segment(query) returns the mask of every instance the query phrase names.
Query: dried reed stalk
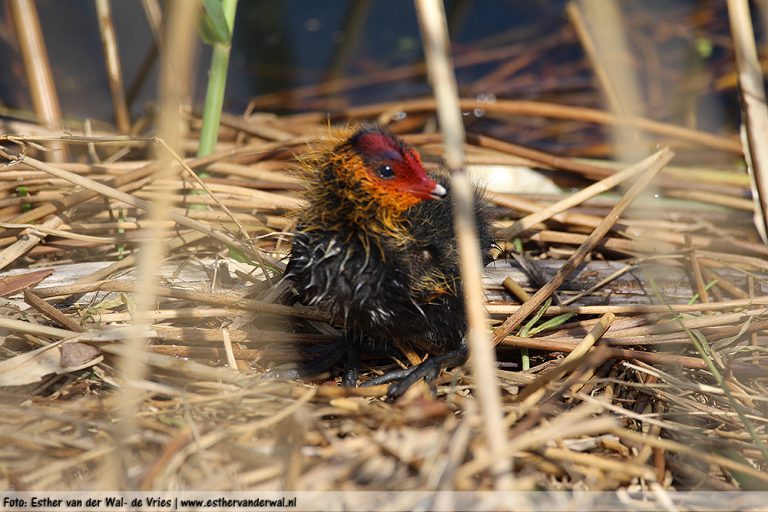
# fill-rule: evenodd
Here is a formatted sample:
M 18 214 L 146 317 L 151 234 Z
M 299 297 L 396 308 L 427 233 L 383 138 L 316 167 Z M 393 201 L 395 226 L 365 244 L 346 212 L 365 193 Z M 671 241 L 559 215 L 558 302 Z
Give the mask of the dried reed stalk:
M 755 223 L 764 243 L 768 244 L 768 149 L 764 143 L 768 135 L 768 110 L 762 72 L 757 52 L 750 14 L 749 3 L 745 0 L 728 0 L 727 4 L 739 75 L 739 85 L 741 93 L 743 126 L 742 134 L 744 155 L 753 185 L 753 196 L 755 208 Z
M 62 119 L 61 112 L 46 48 L 34 0 L 12 0 L 9 3 L 24 61 L 28 84 L 36 114 L 40 123 L 48 128 L 57 130 L 62 128 Z M 58 144 L 54 144 L 52 152 L 47 154 L 52 162 L 59 162 L 67 159 L 67 152 L 65 146 Z
M 473 193 L 471 184 L 464 170 L 464 131 L 455 77 L 450 59 L 450 46 L 444 9 L 439 0 L 416 0 L 416 4 L 428 68 L 433 83 L 439 120 L 445 143 L 445 160 L 451 175 L 452 195 L 463 290 L 468 322 L 467 340 L 470 348 L 470 361 L 477 387 L 485 429 L 487 448 L 505 452 L 506 438 L 504 431 L 497 383 L 493 377 L 495 358 L 486 328 L 486 314 L 482 305 L 483 292 L 481 274 L 482 264 L 474 216 Z M 496 490 L 512 487 L 509 459 L 499 459 L 494 466 Z
M 99 30 L 104 53 L 108 80 L 112 98 L 116 124 L 118 131 L 128 134 L 131 130 L 131 120 L 126 100 L 119 54 L 117 46 L 117 40 L 114 25 L 112 19 L 111 5 L 110 0 L 95 0 L 96 8 L 99 21 Z

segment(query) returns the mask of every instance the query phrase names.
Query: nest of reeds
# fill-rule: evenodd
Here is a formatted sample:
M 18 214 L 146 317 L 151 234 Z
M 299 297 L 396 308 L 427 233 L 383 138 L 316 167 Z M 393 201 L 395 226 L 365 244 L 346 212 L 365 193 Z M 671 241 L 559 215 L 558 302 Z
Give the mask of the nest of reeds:
M 382 402 L 383 388 L 341 389 L 332 372 L 303 383 L 262 378 L 263 371 L 317 356 L 312 349 L 334 342 L 336 330 L 314 310 L 266 303 L 259 299 L 280 276 L 279 263 L 286 255 L 291 210 L 301 203 L 290 168 L 328 129 L 304 116 L 301 120 L 253 118 L 242 121 L 285 138 L 237 141 L 235 130 L 203 167 L 209 176 L 200 179 L 182 171 L 167 180 L 152 180 L 152 160 L 127 158 L 111 164 L 45 163 L 22 152 L 2 176 L 8 184 L 24 183 L 25 195 L 5 186 L 4 257 L 11 257 L 16 268 L 3 274 L 3 382 L 5 457 L 14 462 L 5 485 L 20 488 L 91 488 L 119 455 L 140 488 L 424 489 L 430 481 L 461 490 L 491 488 L 493 457 L 484 451 L 473 378 L 461 368 L 443 374 L 434 397 L 427 386 L 415 388 L 395 405 Z M 752 240 L 749 214 L 725 209 L 675 212 L 676 221 L 650 220 L 642 207 L 624 212 L 619 223 L 607 227 L 610 212 L 625 203 L 626 196 L 597 200 L 587 197 L 568 211 L 526 225 L 525 211 L 540 212 L 558 201 L 553 195 L 523 200 L 505 193 L 491 193 L 498 233 L 512 232 L 525 249 L 520 253 L 500 236 L 503 252 L 486 270 L 485 287 L 492 328 L 520 309 L 520 299 L 552 281 L 566 257 L 584 248 L 588 232 L 602 228 L 609 230 L 556 293 L 557 302 L 535 310 L 524 326 L 499 340 L 497 377 L 517 485 L 525 489 L 615 489 L 625 486 L 732 489 L 766 479 L 749 461 L 763 461 L 756 440 L 763 441 L 765 372 L 761 367 L 761 331 L 766 328 L 765 246 Z M 170 190 L 173 211 L 192 222 L 154 221 L 167 231 L 168 254 L 156 268 L 155 301 L 147 319 L 149 344 L 136 353 L 139 381 L 126 381 L 122 360 L 134 321 L 141 244 L 152 221 L 144 221 L 150 198 Z M 516 154 L 515 148 L 481 136 L 468 144 L 469 164 L 492 161 L 545 167 L 568 174 L 576 171 Z M 683 168 L 662 170 L 658 157 L 628 168 L 641 176 L 661 170 L 659 187 Z M 372 373 L 426 356 L 413 346 L 398 359 L 370 361 Z M 126 385 L 133 389 L 135 416 L 129 426 L 119 412 Z M 605 168 L 579 162 L 580 173 L 605 174 Z M 123 150 L 118 141 L 96 149 L 106 155 Z M 35 139 L 22 138 L 17 146 L 33 152 Z M 419 146 L 435 162 L 434 144 Z M 415 141 L 440 137 L 404 134 Z M 65 142 L 107 143 L 87 138 Z M 186 166 L 200 170 L 193 157 Z
M 382 401 L 386 387 L 342 388 L 333 370 L 302 381 L 265 378 L 266 371 L 310 360 L 338 337 L 338 329 L 313 308 L 270 303 L 269 291 L 279 278 L 290 243 L 291 212 L 302 204 L 295 162 L 343 123 L 378 120 L 419 148 L 429 165 L 441 165 L 442 136 L 432 130 L 436 106 L 431 98 L 388 104 L 288 116 L 224 115 L 216 152 L 193 158 L 201 121 L 190 113 L 184 119 L 189 133 L 175 151 L 159 139 L 121 136 L 110 133 L 61 135 L 35 124 L 4 122 L 0 198 L 1 377 L 3 413 L 0 485 L 6 489 L 134 489 L 483 490 L 499 488 L 499 462 L 508 464 L 507 490 L 759 490 L 768 486 L 765 407 L 768 372 L 762 367 L 768 324 L 768 251 L 754 228 L 747 175 L 685 163 L 672 165 L 668 148 L 627 163 L 566 158 L 519 146 L 471 129 L 466 138 L 467 164 L 473 167 L 533 168 L 581 191 L 564 196 L 488 190 L 499 247 L 496 261 L 485 269 L 485 302 L 498 365 L 492 376 L 499 393 L 503 440 L 489 437 L 476 378 L 466 367 L 443 372 L 434 390 L 419 384 L 394 404 Z M 600 110 L 542 102 L 461 100 L 462 110 L 479 109 L 512 132 L 518 116 L 559 118 L 564 122 L 632 126 L 686 157 L 730 159 L 742 153 L 739 140 L 642 118 L 623 119 Z M 363 360 L 368 376 L 427 357 L 422 346 Z

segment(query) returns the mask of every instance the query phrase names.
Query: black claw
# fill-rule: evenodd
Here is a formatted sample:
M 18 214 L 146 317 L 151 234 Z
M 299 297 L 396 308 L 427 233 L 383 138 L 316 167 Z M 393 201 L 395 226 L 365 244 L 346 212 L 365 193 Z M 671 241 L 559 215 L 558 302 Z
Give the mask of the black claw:
M 458 349 L 436 356 L 432 356 L 418 365 L 405 369 L 399 369 L 370 380 L 363 384 L 364 387 L 380 384 L 391 383 L 387 392 L 386 401 L 393 402 L 401 396 L 413 385 L 422 379 L 426 381 L 436 393 L 435 382 L 444 368 L 459 366 L 466 361 L 468 353 L 466 345 L 463 341 Z
M 418 365 L 409 369 L 410 371 L 407 375 L 391 384 L 387 390 L 386 401 L 393 402 L 401 396 L 412 386 L 422 379 L 426 381 L 436 391 L 434 384 L 437 378 L 445 366 L 436 358 L 430 358 Z

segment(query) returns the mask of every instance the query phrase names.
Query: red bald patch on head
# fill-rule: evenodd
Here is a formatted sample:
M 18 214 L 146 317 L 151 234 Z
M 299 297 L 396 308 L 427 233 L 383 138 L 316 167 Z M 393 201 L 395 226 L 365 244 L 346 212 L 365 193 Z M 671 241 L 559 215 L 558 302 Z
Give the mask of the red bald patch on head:
M 446 191 L 428 176 L 417 152 L 403 141 L 381 127 L 362 129 L 349 139 L 349 145 L 363 161 L 365 165 L 355 173 L 361 185 L 382 204 L 399 203 L 404 209 L 424 200 L 442 198 Z
M 403 158 L 401 145 L 389 134 L 379 131 L 362 132 L 352 139 L 352 144 L 365 160 L 371 159 L 373 160 L 384 159 L 403 162 Z
M 409 147 L 405 149 L 404 154 L 406 164 L 414 168 L 418 168 L 424 170 L 422 162 L 418 152 Z M 423 172 L 426 174 L 426 171 Z

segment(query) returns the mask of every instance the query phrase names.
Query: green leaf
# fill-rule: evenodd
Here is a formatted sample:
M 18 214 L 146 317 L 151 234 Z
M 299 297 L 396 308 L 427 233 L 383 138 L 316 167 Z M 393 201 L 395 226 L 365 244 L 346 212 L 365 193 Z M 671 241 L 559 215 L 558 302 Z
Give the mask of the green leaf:
M 239 250 L 233 248 L 229 248 L 228 254 L 230 258 L 236 261 L 254 266 L 254 262 L 247 257 L 245 253 Z
M 535 324 L 540 320 L 552 303 L 552 298 L 550 297 L 542 305 L 531 320 L 524 325 L 519 331 L 518 336 L 523 337 L 529 337 L 537 332 L 546 328 L 551 324 L 559 319 L 561 320 L 554 325 L 558 325 L 566 320 L 561 318 L 568 316 L 568 318 L 574 315 L 570 314 L 561 315 L 550 320 L 538 327 L 534 328 Z M 530 369 L 530 360 L 529 353 L 527 348 L 521 348 L 522 369 L 526 370 Z
M 574 313 L 566 313 L 552 318 L 545 322 L 529 330 L 529 335 L 533 335 L 537 333 L 545 330 L 554 328 L 559 326 L 566 322 L 576 314 Z
M 540 319 L 545 313 L 550 306 L 552 302 L 552 298 L 550 296 L 539 309 L 534 316 L 521 330 L 519 336 L 524 337 L 528 337 L 532 328 Z
M 232 33 L 227 21 L 222 0 L 203 0 L 203 11 L 200 23 L 200 33 L 203 40 L 209 45 L 222 44 L 231 44 Z
M 715 279 L 705 284 L 705 288 L 704 286 L 705 291 L 709 291 L 711 288 L 717 284 L 717 280 Z M 695 303 L 700 299 L 700 295 L 697 293 L 692 296 L 692 298 L 688 301 L 688 305 L 692 305 Z

